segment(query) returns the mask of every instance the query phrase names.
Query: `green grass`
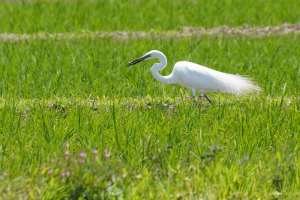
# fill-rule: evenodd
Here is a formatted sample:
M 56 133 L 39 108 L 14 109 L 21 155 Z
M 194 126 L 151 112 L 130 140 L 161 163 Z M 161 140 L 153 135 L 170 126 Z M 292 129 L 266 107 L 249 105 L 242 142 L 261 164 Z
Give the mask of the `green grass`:
M 299 98 L 300 90 L 300 62 L 299 35 L 273 36 L 253 39 L 248 37 L 201 37 L 173 38 L 169 37 L 121 40 L 110 38 L 95 38 L 87 36 L 83 38 L 39 39 L 30 38 L 23 41 L 0 41 L 0 198 L 7 199 L 241 199 L 298 199 L 300 195 L 299 171 L 300 161 L 300 102 Z M 280 25 L 286 22 L 299 23 L 300 5 L 298 0 L 232 1 L 228 0 L 194 1 L 183 0 L 177 1 L 164 0 L 160 1 L 104 1 L 0 1 L 1 33 L 9 32 L 25 34 L 62 33 L 68 32 L 73 34 L 92 31 L 172 31 L 184 26 L 198 26 L 213 27 L 225 25 L 240 26 L 246 23 L 252 26 L 269 25 Z M 159 73 L 168 75 L 177 61 L 188 60 L 227 73 L 248 75 L 263 89 L 262 93 L 244 96 L 214 93 L 207 94 L 214 101 L 213 106 L 198 99 L 199 106 L 190 97 L 192 92 L 178 85 L 165 85 L 158 82 L 151 76 L 150 67 L 156 61 L 150 60 L 128 68 L 127 63 L 153 49 L 163 51 L 168 59 L 168 67 Z M 88 157 L 79 157 L 80 152 L 86 152 Z
M 165 75 L 170 74 L 176 61 L 186 60 L 204 65 L 211 68 L 228 73 L 248 75 L 253 78 L 255 82 L 263 88 L 265 97 L 269 95 L 273 97 L 281 96 L 284 85 L 286 86 L 286 93 L 290 95 L 299 95 L 300 82 L 297 80 L 300 74 L 299 63 L 300 51 L 298 37 L 289 36 L 285 37 L 275 37 L 259 39 L 239 38 L 214 38 L 210 37 L 177 39 L 160 39 L 132 40 L 120 41 L 106 38 L 102 39 L 68 40 L 33 40 L 21 42 L 5 42 L 0 45 L 1 58 L 0 71 L 0 95 L 5 98 L 40 99 L 47 99 L 55 97 L 84 97 L 100 98 L 114 95 L 118 98 L 144 96 L 150 95 L 156 97 L 179 97 L 190 92 L 179 85 L 164 85 L 156 81 L 152 76 L 150 69 L 155 60 L 147 61 L 129 68 L 125 66 L 130 61 L 136 59 L 152 49 L 156 49 L 165 53 L 168 59 L 168 66 L 161 73 Z
M 255 0 L 245 0 L 241 1 L 225 0 L 198 1 L 188 0 L 173 1 L 169 0 L 150 1 L 146 0 L 124 0 L 112 1 L 108 0 L 90 1 L 79 0 L 73 1 L 28 1 L 1 1 L 0 8 L 0 19 L 3 19 L 0 28 L 0 32 L 26 33 L 49 32 L 49 33 L 66 32 L 96 31 L 137 30 L 149 31 L 176 30 L 184 26 L 199 26 L 210 27 L 221 26 L 225 24 L 232 26 L 240 26 L 246 23 L 252 26 L 267 25 L 280 25 L 286 22 L 291 23 L 298 23 L 300 14 L 300 2 L 297 0 Z
M 0 76 L 1 95 L 0 114 L 0 173 L 6 172 L 8 176 L 1 176 L 0 192 L 2 198 L 57 199 L 69 198 L 106 199 L 243 199 L 298 199 L 300 186 L 299 179 L 300 110 L 299 91 L 299 39 L 293 36 L 253 39 L 243 37 L 231 38 L 217 37 L 162 39 L 152 38 L 141 40 L 131 40 L 121 41 L 107 38 L 99 39 L 32 40 L 17 42 L 2 42 L 0 48 L 1 55 Z M 169 60 L 168 67 L 160 73 L 165 75 L 170 73 L 174 64 L 180 60 L 189 60 L 224 72 L 250 75 L 265 91 L 258 95 L 244 96 L 235 96 L 227 94 L 209 94 L 215 105 L 203 104 L 199 107 L 188 98 L 191 92 L 178 85 L 164 85 L 156 81 L 151 75 L 150 68 L 154 61 L 149 61 L 127 68 L 126 63 L 144 54 L 151 49 L 163 50 Z M 88 158 L 78 158 L 80 152 L 88 152 Z M 65 160 L 64 150 L 70 150 L 69 160 Z M 99 158 L 94 160 L 93 149 L 97 149 Z M 104 149 L 108 149 L 111 158 L 104 157 Z M 72 174 L 68 177 L 62 177 L 61 173 L 68 171 Z M 83 159 L 85 164 L 75 163 L 75 159 Z M 71 144 L 70 148 L 65 147 L 66 142 Z M 52 168 L 54 174 L 47 174 Z M 124 179 L 121 174 L 127 175 Z
M 26 196 L 26 191 L 31 191 L 33 199 L 40 196 L 45 199 L 54 198 L 86 196 L 90 199 L 103 195 L 107 198 L 114 198 L 110 187 L 116 187 L 121 192 L 120 196 L 126 199 L 162 199 L 176 197 L 195 199 L 202 197 L 209 199 L 222 199 L 234 197 L 255 198 L 272 198 L 279 192 L 284 199 L 291 199 L 299 194 L 299 139 L 300 101 L 295 98 L 289 99 L 290 102 L 265 98 L 229 98 L 221 95 L 215 101 L 215 106 L 204 106 L 198 109 L 192 100 L 184 101 L 171 99 L 165 100 L 146 98 L 138 100 L 130 99 L 126 100 L 118 99 L 114 101 L 107 99 L 98 100 L 91 106 L 86 99 L 61 99 L 51 100 L 64 109 L 49 108 L 46 101 L 5 101 L 1 107 L 1 136 L 3 141 L 1 151 L 1 170 L 8 173 L 0 186 L 3 196 L 7 194 L 11 198 L 21 195 Z M 87 152 L 89 156 L 83 164 L 73 163 L 80 152 Z M 64 160 L 64 152 L 67 148 L 71 151 L 70 161 Z M 92 149 L 98 149 L 100 159 L 95 161 L 93 157 Z M 69 179 L 65 179 L 60 174 L 66 170 L 72 173 Z M 104 157 L 104 149 L 108 149 L 111 155 L 109 159 Z M 164 107 L 162 102 L 166 102 L 176 107 L 169 106 Z M 51 176 L 46 173 L 51 169 L 55 171 Z M 66 142 L 71 144 L 70 148 L 65 147 Z M 126 178 L 121 177 L 122 173 L 128 174 Z M 45 166 L 45 170 L 39 170 L 40 166 Z M 92 186 L 98 183 L 97 190 Z M 50 157 L 56 161 L 50 162 Z M 16 177 L 22 177 L 13 182 Z

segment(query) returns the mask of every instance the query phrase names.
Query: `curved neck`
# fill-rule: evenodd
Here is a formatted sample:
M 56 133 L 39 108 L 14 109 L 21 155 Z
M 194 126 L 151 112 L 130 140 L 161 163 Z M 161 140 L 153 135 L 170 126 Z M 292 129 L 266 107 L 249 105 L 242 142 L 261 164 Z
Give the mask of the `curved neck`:
M 172 72 L 170 75 L 166 76 L 161 76 L 158 72 L 159 70 L 163 70 L 166 66 L 167 64 L 167 60 L 164 54 L 161 54 L 156 56 L 160 61 L 160 63 L 156 63 L 152 66 L 151 71 L 154 78 L 160 82 L 167 84 L 172 84 L 174 83 L 173 78 Z

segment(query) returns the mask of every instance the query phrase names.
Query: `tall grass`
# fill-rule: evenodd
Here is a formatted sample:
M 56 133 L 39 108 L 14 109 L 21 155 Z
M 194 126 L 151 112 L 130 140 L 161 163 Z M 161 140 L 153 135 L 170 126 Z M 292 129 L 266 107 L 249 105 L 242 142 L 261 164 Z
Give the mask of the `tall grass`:
M 187 60 L 227 73 L 247 75 L 253 78 L 264 90 L 264 96 L 281 96 L 284 84 L 286 95 L 298 95 L 300 86 L 298 79 L 300 74 L 299 65 L 299 58 L 300 53 L 298 37 L 288 36 L 290 37 L 273 37 L 261 39 L 250 39 L 245 37 L 233 38 L 214 38 L 210 37 L 177 39 L 154 39 L 120 41 L 106 38 L 102 39 L 70 40 L 33 40 L 21 42 L 5 42 L 0 45 L 1 58 L 0 71 L 0 95 L 5 98 L 16 97 L 27 99 L 41 99 L 57 97 L 70 97 L 74 96 L 100 98 L 114 95 L 119 98 L 124 97 L 133 97 L 150 95 L 156 97 L 177 97 L 190 92 L 179 85 L 164 85 L 153 79 L 150 69 L 155 60 L 150 60 L 131 67 L 126 67 L 127 62 L 137 58 L 154 49 L 164 52 L 168 59 L 168 66 L 160 73 L 164 75 L 170 74 L 176 61 Z
M 259 39 L 210 37 L 197 38 L 128 40 L 120 41 L 111 39 L 63 40 L 32 40 L 17 42 L 2 42 L 0 48 L 1 55 L 0 76 L 1 93 L 0 116 L 0 164 L 1 180 L 0 189 L 2 198 L 17 198 L 72 199 L 76 198 L 99 199 L 103 198 L 146 199 L 166 199 L 179 198 L 198 199 L 277 198 L 296 199 L 299 194 L 299 142 L 300 122 L 299 83 L 299 39 L 292 36 Z M 125 67 L 127 62 L 140 56 L 153 49 L 158 49 L 165 53 L 169 62 L 168 67 L 160 73 L 165 75 L 171 72 L 173 64 L 180 60 L 189 60 L 224 72 L 250 75 L 264 90 L 261 94 L 250 96 L 234 96 L 227 94 L 209 94 L 213 101 L 213 105 L 198 100 L 199 105 L 189 98 L 190 91 L 178 85 L 164 85 L 154 80 L 149 69 L 154 61 L 149 60 L 129 68 Z M 87 153 L 88 157 L 80 157 L 81 152 Z M 110 156 L 105 156 L 104 150 L 108 152 Z M 94 148 L 98 150 L 97 154 L 93 153 Z
M 0 42 L 0 198 L 7 199 L 298 199 L 300 194 L 299 175 L 300 114 L 299 83 L 299 36 L 275 36 L 261 38 L 238 37 L 158 38 L 120 40 L 109 38 L 92 38 L 30 39 L 22 41 Z M 74 33 L 94 31 L 142 31 L 177 30 L 184 26 L 198 26 L 213 27 L 225 25 L 240 26 L 246 23 L 252 26 L 269 25 L 279 25 L 286 22 L 298 23 L 300 14 L 300 3 L 296 0 L 287 1 L 283 0 L 233 1 L 224 0 L 198 1 L 185 0 L 179 1 L 162 0 L 158 1 L 105 1 L 0 1 L 0 33 L 28 33 L 32 34 L 44 32 L 54 33 L 69 32 Z M 177 61 L 187 60 L 227 73 L 249 75 L 264 91 L 258 94 L 245 96 L 213 93 L 208 94 L 213 101 L 213 106 L 198 98 L 194 101 L 190 98 L 191 92 L 179 85 L 162 85 L 151 76 L 150 68 L 155 61 L 149 60 L 131 67 L 125 67 L 128 62 L 141 56 L 153 49 L 161 50 L 168 57 L 168 67 L 159 73 L 168 75 Z
M 123 191 L 119 194 L 127 199 L 138 198 L 169 198 L 173 195 L 180 195 L 185 198 L 198 198 L 206 196 L 223 199 L 241 195 L 246 198 L 270 198 L 277 195 L 283 195 L 287 198 L 296 194 L 299 190 L 299 123 L 300 118 L 299 111 L 299 99 L 289 99 L 289 102 L 264 98 L 231 98 L 220 96 L 214 105 L 199 107 L 191 100 L 183 101 L 179 99 L 160 100 L 147 98 L 125 102 L 120 99 L 95 101 L 92 105 L 86 100 L 78 98 L 52 100 L 55 104 L 47 105 L 46 101 L 6 101 L 1 107 L 1 160 L 0 171 L 7 173 L 0 187 L 4 191 L 1 195 L 8 195 L 12 198 L 20 195 L 26 197 L 26 187 L 36 198 L 40 195 L 46 198 L 55 197 L 82 196 L 99 195 L 103 192 L 106 197 L 113 198 L 110 187 Z M 94 159 L 93 149 L 98 149 L 99 160 Z M 68 170 L 71 174 L 67 182 L 63 174 Z M 80 151 L 88 154 L 88 158 L 79 158 Z M 105 149 L 109 149 L 109 160 L 104 153 Z M 126 179 L 121 178 L 122 172 L 127 175 Z M 65 147 L 65 143 L 70 143 L 70 148 Z M 69 150 L 70 154 L 66 155 L 65 150 Z M 79 159 L 83 159 L 85 163 L 80 163 Z M 95 191 L 93 184 L 98 184 Z M 38 187 L 38 190 L 28 189 Z M 97 182 L 99 176 L 102 180 Z
M 252 26 L 269 25 L 280 25 L 286 22 L 291 23 L 298 23 L 300 14 L 300 2 L 297 0 L 256 0 L 233 1 L 223 0 L 200 1 L 186 0 L 175 1 L 167 0 L 138 0 L 119 0 L 115 1 L 109 0 L 87 1 L 82 0 L 70 1 L 28 1 L 1 1 L 0 8 L 0 18 L 2 22 L 0 28 L 0 32 L 27 33 L 47 32 L 51 33 L 64 32 L 99 31 L 105 31 L 128 30 L 133 31 L 140 30 L 147 31 L 176 30 L 184 26 L 199 26 L 210 27 L 221 26 L 225 24 L 232 26 L 240 26 L 246 23 Z

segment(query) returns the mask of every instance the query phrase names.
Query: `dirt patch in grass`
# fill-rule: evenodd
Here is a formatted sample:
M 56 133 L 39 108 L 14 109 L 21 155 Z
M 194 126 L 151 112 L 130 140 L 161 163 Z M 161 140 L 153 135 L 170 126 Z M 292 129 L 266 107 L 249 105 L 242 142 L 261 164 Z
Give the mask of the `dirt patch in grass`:
M 20 41 L 32 39 L 39 39 L 43 40 L 52 39 L 74 39 L 97 38 L 105 38 L 105 37 L 123 40 L 128 39 L 139 39 L 157 37 L 164 37 L 169 38 L 184 37 L 197 36 L 195 37 L 210 36 L 225 36 L 234 37 L 238 36 L 259 37 L 268 37 L 272 35 L 291 35 L 289 34 L 300 35 L 300 24 L 292 24 L 286 23 L 279 26 L 270 26 L 252 27 L 246 24 L 242 26 L 238 27 L 231 27 L 224 25 L 220 27 L 211 28 L 199 27 L 184 27 L 177 31 L 148 32 L 136 31 L 126 31 L 104 32 L 74 33 L 56 33 L 52 34 L 46 33 L 28 34 L 24 34 L 4 33 L 0 34 L 0 41 Z
M 244 24 L 243 26 L 237 27 L 231 27 L 224 25 L 221 27 L 214 28 L 192 27 L 185 27 L 181 29 L 178 33 L 182 36 L 199 35 L 210 35 L 215 36 L 219 35 L 230 36 L 236 36 L 243 35 L 251 37 L 264 37 L 272 35 L 287 35 L 292 33 L 296 34 L 300 34 L 300 24 L 293 24 L 285 23 L 285 24 L 278 26 L 271 26 L 253 27 L 249 26 L 251 25 Z

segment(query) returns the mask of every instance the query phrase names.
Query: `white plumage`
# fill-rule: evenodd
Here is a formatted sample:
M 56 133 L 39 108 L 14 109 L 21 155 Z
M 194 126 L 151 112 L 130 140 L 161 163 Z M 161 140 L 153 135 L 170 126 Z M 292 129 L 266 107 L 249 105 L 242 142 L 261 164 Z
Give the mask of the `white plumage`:
M 211 101 L 206 95 L 206 93 L 211 92 L 236 93 L 248 93 L 262 90 L 261 88 L 253 84 L 251 80 L 248 78 L 237 75 L 229 74 L 217 71 L 197 64 L 185 61 L 181 61 L 176 63 L 171 74 L 167 76 L 161 76 L 157 71 L 164 69 L 167 64 L 167 60 L 165 56 L 161 51 L 153 50 L 136 60 L 129 62 L 127 66 L 130 66 L 147 59 L 157 58 L 160 59 L 160 63 L 156 63 L 152 66 L 151 71 L 155 79 L 163 83 L 170 84 L 179 84 L 187 88 L 192 90 L 193 96 L 195 97 L 197 90 L 207 98 L 210 103 Z

